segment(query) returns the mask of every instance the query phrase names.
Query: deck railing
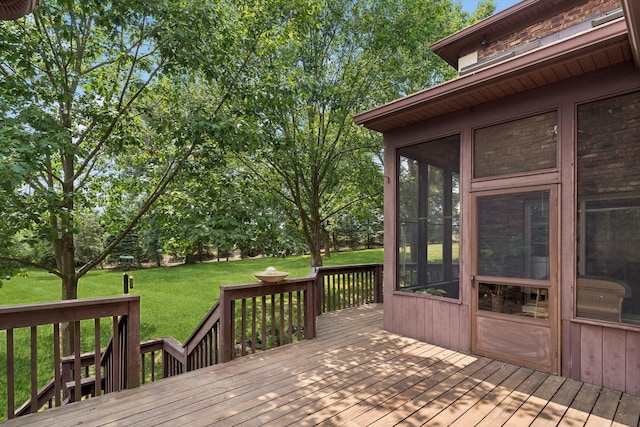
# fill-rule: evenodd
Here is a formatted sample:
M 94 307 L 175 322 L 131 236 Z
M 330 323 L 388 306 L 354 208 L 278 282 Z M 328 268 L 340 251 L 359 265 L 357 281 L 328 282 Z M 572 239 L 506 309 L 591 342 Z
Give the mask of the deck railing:
M 312 339 L 315 335 L 316 317 L 314 299 L 315 276 L 305 278 L 288 280 L 278 283 L 263 283 L 259 284 L 224 286 L 220 288 L 220 298 L 221 318 L 231 320 L 223 323 L 220 332 L 220 355 L 223 363 L 236 357 L 265 350 L 294 342 L 301 339 Z
M 32 331 L 39 325 L 54 325 L 54 338 L 53 347 L 59 349 L 59 325 L 63 322 L 94 319 L 94 351 L 65 359 L 58 354 L 54 356 L 55 371 L 53 380 L 38 391 L 36 374 L 31 374 L 31 399 L 18 410 L 14 412 L 14 367 L 13 356 L 8 357 L 8 398 L 9 418 L 38 410 L 45 406 L 58 406 L 64 403 L 150 382 L 284 345 L 315 336 L 317 314 L 374 302 L 382 302 L 382 266 L 378 264 L 318 268 L 311 276 L 274 283 L 257 283 L 221 286 L 219 299 L 183 345 L 169 336 L 139 343 L 139 296 L 130 296 L 89 300 L 64 301 L 56 303 L 15 307 L 0 307 L 0 330 L 7 330 L 7 354 L 13 355 L 13 329 L 20 327 L 32 327 Z M 100 345 L 100 318 L 111 317 L 113 337 L 103 350 Z M 32 338 L 32 360 L 37 344 L 37 338 Z M 78 326 L 75 341 L 80 342 Z M 37 373 L 37 366 L 30 371 Z
M 316 310 L 318 314 L 357 306 L 369 303 L 383 303 L 382 280 L 383 269 L 382 264 L 363 264 L 358 265 L 327 267 L 320 267 L 317 272 Z
M 139 385 L 140 319 L 140 297 L 133 295 L 122 297 L 60 301 L 62 302 L 0 307 L 0 330 L 6 331 L 7 399 L 7 418 L 13 418 L 18 414 L 38 411 L 44 406 L 59 406 L 68 401 L 79 400 L 85 395 L 88 383 L 93 384 L 92 396 L 125 386 L 131 388 Z M 72 325 L 74 348 L 81 349 L 81 342 L 91 341 L 92 354 L 83 354 L 78 349 L 71 358 L 63 358 L 60 351 L 61 330 L 66 325 Z M 110 318 L 112 323 L 113 342 L 118 343 L 115 353 L 120 357 L 104 358 L 101 350 L 101 326 L 103 318 Z M 24 375 L 28 371 L 31 399 L 19 411 L 15 410 L 16 373 Z M 39 390 L 38 383 L 39 359 L 52 355 L 52 381 Z M 29 366 L 23 366 L 21 360 L 16 360 L 15 345 L 17 339 L 20 343 L 28 341 L 30 346 Z M 93 320 L 93 338 L 81 337 L 81 321 Z M 42 334 L 42 336 L 52 336 L 52 342 L 39 343 L 38 332 L 39 327 L 52 327 L 52 334 Z M 109 388 L 102 389 L 102 384 L 109 384 Z

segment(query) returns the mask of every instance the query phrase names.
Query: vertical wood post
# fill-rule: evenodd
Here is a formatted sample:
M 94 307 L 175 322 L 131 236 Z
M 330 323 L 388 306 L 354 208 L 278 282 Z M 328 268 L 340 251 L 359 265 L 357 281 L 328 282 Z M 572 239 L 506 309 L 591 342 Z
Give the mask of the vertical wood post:
M 232 301 L 231 302 L 225 292 L 225 286 L 220 286 L 220 306 L 221 310 L 220 321 L 221 325 L 220 332 L 220 348 L 221 362 L 227 362 L 233 359 L 234 343 L 234 333 L 233 329 L 234 313 Z
M 375 279 L 374 277 L 375 284 L 375 288 L 374 295 L 376 303 L 383 303 L 383 266 L 384 265 L 380 264 L 375 267 Z
M 6 337 L 7 357 L 7 413 L 8 419 L 13 419 L 15 416 L 15 372 L 14 337 L 14 333 L 13 329 L 7 329 Z
M 317 314 L 316 309 L 316 302 L 317 296 L 316 292 L 317 286 L 316 284 L 317 280 L 310 278 L 307 282 L 304 299 L 305 309 L 304 317 L 305 339 L 311 339 L 315 337 L 316 333 L 316 318 Z M 318 275 L 319 276 L 322 281 L 322 275 Z
M 134 388 L 140 386 L 140 297 L 136 295 L 136 299 L 128 304 L 128 317 L 126 338 L 127 340 L 127 370 L 126 374 L 127 378 L 127 388 Z
M 324 275 L 321 268 L 315 267 L 309 277 L 315 277 L 314 286 L 315 284 L 315 291 L 313 297 L 315 305 L 315 311 L 316 315 L 323 313 L 324 286 Z

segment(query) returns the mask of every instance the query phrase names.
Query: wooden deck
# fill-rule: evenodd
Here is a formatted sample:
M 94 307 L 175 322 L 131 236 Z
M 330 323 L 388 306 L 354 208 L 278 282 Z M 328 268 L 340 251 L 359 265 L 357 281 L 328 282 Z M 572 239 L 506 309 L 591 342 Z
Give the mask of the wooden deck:
M 142 386 L 8 421 L 5 426 L 21 425 L 42 426 L 146 425 L 294 426 L 384 426 L 511 425 L 515 426 L 580 425 L 638 425 L 640 414 L 640 397 L 484 358 L 456 352 L 382 331 L 382 305 L 372 305 L 321 315 L 318 321 L 318 333 L 315 339 L 195 371 Z

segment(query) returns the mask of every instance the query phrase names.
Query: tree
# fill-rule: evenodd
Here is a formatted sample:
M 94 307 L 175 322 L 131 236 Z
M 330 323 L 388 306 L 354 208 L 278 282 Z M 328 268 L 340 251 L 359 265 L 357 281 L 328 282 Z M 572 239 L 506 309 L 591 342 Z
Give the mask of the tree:
M 286 2 L 268 0 L 215 2 L 173 1 L 105 2 L 92 0 L 79 2 L 46 1 L 25 19 L 0 24 L 0 109 L 2 113 L 0 129 L 0 198 L 6 218 L 0 227 L 1 262 L 42 268 L 61 278 L 63 299 L 77 298 L 78 279 L 103 261 L 168 187 L 174 178 L 203 143 L 235 146 L 219 137 L 222 129 L 231 128 L 234 110 L 226 107 L 232 100 L 241 99 L 256 82 L 258 57 L 281 34 L 291 10 Z M 144 175 L 146 185 L 134 209 L 123 212 L 115 238 L 99 253 L 78 267 L 75 248 L 80 216 L 104 205 L 107 191 L 124 183 L 118 161 L 127 156 L 147 159 L 157 167 Z M 29 258 L 15 256 L 8 248 L 20 244 L 26 235 L 51 243 L 56 266 L 50 266 Z M 166 109 L 177 89 L 199 85 L 213 89 L 208 99 Z M 71 335 L 66 336 L 63 347 L 64 355 L 71 352 Z M 161 141 L 163 150 L 147 150 Z M 176 112 L 175 116 L 162 116 L 165 111 Z M 207 105 L 202 111 L 191 107 Z
M 382 193 L 381 164 L 375 159 L 381 148 L 380 138 L 354 126 L 352 115 L 367 108 L 443 81 L 451 77 L 454 71 L 428 50 L 429 44 L 461 28 L 470 17 L 461 11 L 461 5 L 448 0 L 384 0 L 378 1 L 358 0 L 343 2 L 315 0 L 304 15 L 299 13 L 293 38 L 273 55 L 264 59 L 272 71 L 265 76 L 270 86 L 269 91 L 255 95 L 255 101 L 261 108 L 255 112 L 262 132 L 263 146 L 258 152 L 244 155 L 245 164 L 278 196 L 283 209 L 292 223 L 297 223 L 309 248 L 312 266 L 322 266 L 321 241 L 327 234 L 327 224 L 334 216 L 356 204 Z

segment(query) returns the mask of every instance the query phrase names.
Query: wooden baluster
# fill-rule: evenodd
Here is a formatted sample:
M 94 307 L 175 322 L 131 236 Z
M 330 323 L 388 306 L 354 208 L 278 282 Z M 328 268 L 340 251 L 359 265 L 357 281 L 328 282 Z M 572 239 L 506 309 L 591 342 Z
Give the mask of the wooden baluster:
M 276 317 L 275 309 L 276 311 L 275 300 L 275 294 L 272 294 L 271 297 L 270 309 L 271 321 L 271 343 L 270 348 L 274 348 L 276 345 L 275 346 L 276 340 L 276 320 L 275 315 Z
M 280 293 L 279 296 L 280 315 L 279 316 L 279 346 L 284 345 L 285 341 L 285 318 L 284 293 Z
M 241 334 L 240 332 L 241 350 L 240 355 L 243 356 L 247 354 L 246 349 L 246 328 L 247 314 L 246 312 L 247 308 L 246 299 L 243 298 L 241 302 Z
M 267 349 L 267 325 L 266 321 L 267 317 L 267 313 L 266 296 L 262 296 L 262 313 L 261 311 L 262 319 L 262 328 L 261 332 L 262 340 L 261 344 L 262 350 L 263 351 Z
M 15 370 L 14 361 L 14 329 L 7 329 L 7 340 L 6 344 L 7 348 L 7 412 L 9 420 L 15 418 L 15 379 L 14 374 Z
M 112 340 L 112 371 L 111 373 L 112 391 L 119 391 L 121 386 L 120 381 L 120 374 L 121 370 L 120 361 L 120 338 L 118 320 L 118 316 L 112 316 L 112 331 L 113 335 Z
M 92 391 L 92 397 L 94 397 L 102 394 L 102 387 L 101 354 L 101 347 L 100 324 L 100 318 L 96 318 L 94 321 L 94 354 L 95 376 L 95 382 L 94 387 Z
M 297 307 L 296 311 L 297 319 L 297 324 L 296 328 L 297 340 L 301 340 L 302 338 L 302 322 L 301 315 L 302 317 L 301 302 L 301 291 L 298 290 L 296 296 L 296 303 Z
M 288 302 L 287 300 L 288 307 L 288 320 L 287 333 L 288 343 L 292 343 L 293 341 L 293 332 L 294 324 L 293 315 L 294 317 L 293 308 L 293 296 L 292 292 L 288 292 Z
M 57 407 L 61 406 L 62 402 L 61 396 L 62 392 L 62 378 L 61 371 L 62 367 L 60 345 L 60 326 L 58 322 L 53 325 L 54 367 L 54 380 L 55 406 Z
M 256 315 L 257 303 L 256 297 L 252 297 L 252 304 L 251 308 L 252 312 L 251 327 L 251 350 L 252 354 L 255 354 L 257 350 L 256 349 L 256 343 L 257 337 L 256 330 L 257 324 L 256 326 L 257 319 Z
M 81 357 L 80 334 L 80 321 L 75 321 L 73 330 L 74 334 L 74 370 L 73 368 L 75 385 L 74 396 L 75 402 L 79 402 L 82 396 L 81 394 L 82 390 L 81 383 Z
M 37 380 L 37 352 L 38 348 L 37 343 L 37 326 L 33 326 L 30 328 L 31 348 L 31 409 L 31 413 L 35 413 L 38 411 Z

